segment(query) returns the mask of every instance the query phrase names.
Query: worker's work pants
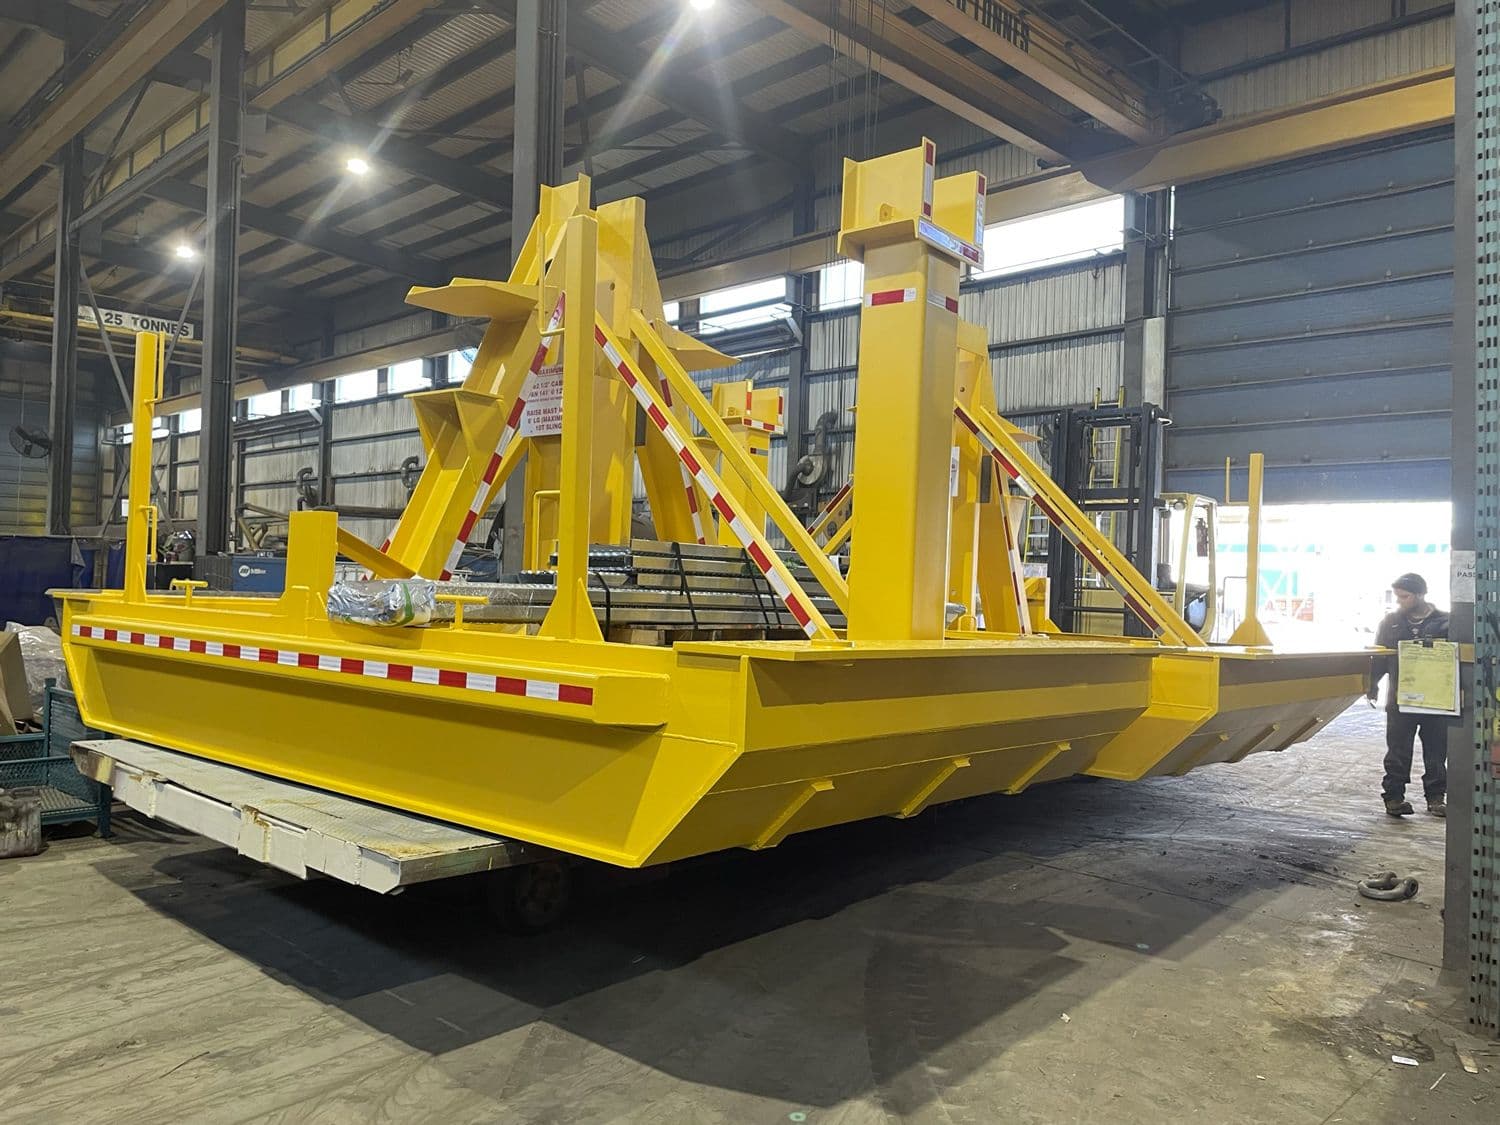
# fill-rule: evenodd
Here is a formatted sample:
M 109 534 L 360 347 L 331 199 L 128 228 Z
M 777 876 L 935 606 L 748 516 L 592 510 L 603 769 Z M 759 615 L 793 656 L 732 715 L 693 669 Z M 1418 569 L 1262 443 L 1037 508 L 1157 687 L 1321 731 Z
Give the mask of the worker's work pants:
M 1416 737 L 1420 734 L 1424 762 L 1423 787 L 1427 800 L 1445 798 L 1447 786 L 1447 747 L 1448 725 L 1452 720 L 1448 716 L 1409 714 L 1397 711 L 1387 711 L 1387 752 L 1384 762 L 1383 796 L 1388 800 L 1402 800 L 1410 778 Z

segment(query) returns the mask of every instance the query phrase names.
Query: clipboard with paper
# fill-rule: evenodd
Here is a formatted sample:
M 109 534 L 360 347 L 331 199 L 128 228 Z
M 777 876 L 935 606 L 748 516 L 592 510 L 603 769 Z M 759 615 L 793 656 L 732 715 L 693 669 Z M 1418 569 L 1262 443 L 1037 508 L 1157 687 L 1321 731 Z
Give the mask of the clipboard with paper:
M 1397 708 L 1400 712 L 1416 714 L 1460 715 L 1459 647 L 1456 643 L 1443 640 L 1427 641 L 1403 641 L 1398 643 L 1398 673 L 1395 687 Z

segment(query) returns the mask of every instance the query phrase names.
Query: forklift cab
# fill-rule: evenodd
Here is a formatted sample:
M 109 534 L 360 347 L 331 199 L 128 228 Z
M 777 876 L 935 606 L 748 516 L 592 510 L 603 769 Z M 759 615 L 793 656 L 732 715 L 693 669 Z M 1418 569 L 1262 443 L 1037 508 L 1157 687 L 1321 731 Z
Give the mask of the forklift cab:
M 1178 610 L 1193 629 L 1207 640 L 1213 632 L 1218 612 L 1216 500 L 1194 493 L 1166 492 L 1161 494 L 1158 510 L 1156 586 Z

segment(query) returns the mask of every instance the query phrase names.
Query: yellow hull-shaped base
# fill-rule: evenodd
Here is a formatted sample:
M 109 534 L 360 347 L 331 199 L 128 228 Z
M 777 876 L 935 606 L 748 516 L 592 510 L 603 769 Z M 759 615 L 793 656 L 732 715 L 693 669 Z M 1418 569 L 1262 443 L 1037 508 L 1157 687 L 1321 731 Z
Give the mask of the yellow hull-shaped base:
M 382 630 L 337 624 L 301 613 L 296 590 L 280 599 L 153 598 L 142 606 L 108 593 L 65 596 L 67 664 L 87 723 L 104 730 L 310 785 L 623 866 L 639 866 L 727 848 L 773 846 L 791 833 L 876 816 L 911 816 L 936 803 L 1084 773 L 1126 779 L 1180 772 L 1305 739 L 1361 693 L 1365 655 L 1278 656 L 1069 638 L 862 644 L 843 648 L 781 642 L 704 642 L 657 648 L 523 637 L 474 627 Z M 473 690 L 476 680 L 525 690 Z

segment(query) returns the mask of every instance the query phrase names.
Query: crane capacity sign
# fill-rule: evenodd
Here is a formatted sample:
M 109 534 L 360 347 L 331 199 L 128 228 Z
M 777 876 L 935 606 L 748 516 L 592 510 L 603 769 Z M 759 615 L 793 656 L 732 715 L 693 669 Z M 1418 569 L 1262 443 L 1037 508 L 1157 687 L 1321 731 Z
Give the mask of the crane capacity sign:
M 137 314 L 128 311 L 100 308 L 105 327 L 122 328 L 131 332 L 154 332 L 171 336 L 175 325 L 170 318 Z M 180 338 L 189 340 L 196 339 L 196 327 L 190 322 L 182 321 L 175 324 Z M 93 326 L 97 323 L 92 307 L 84 305 L 78 308 L 78 320 L 80 324 Z
M 526 399 L 518 431 L 518 436 L 530 438 L 546 436 L 559 436 L 562 431 L 562 411 L 563 381 L 561 363 L 541 367 L 537 372 Z

